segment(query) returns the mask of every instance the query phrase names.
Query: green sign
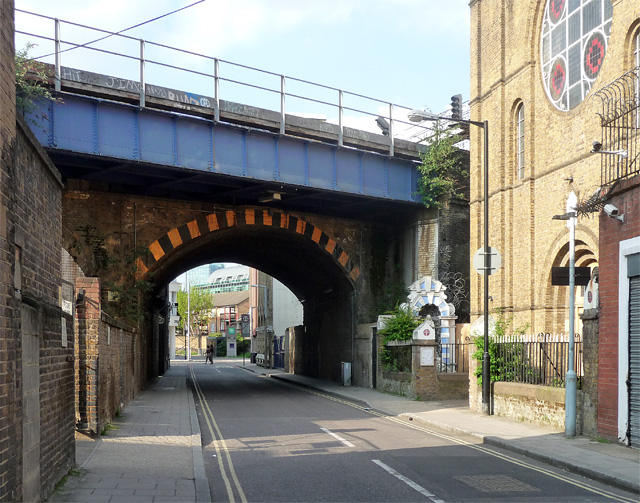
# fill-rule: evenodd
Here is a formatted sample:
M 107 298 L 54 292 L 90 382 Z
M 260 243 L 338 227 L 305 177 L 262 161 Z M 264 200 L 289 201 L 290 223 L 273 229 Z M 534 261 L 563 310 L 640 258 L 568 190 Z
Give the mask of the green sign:
M 235 336 L 236 334 L 236 329 L 237 328 L 229 326 L 227 330 L 227 334 L 231 336 Z

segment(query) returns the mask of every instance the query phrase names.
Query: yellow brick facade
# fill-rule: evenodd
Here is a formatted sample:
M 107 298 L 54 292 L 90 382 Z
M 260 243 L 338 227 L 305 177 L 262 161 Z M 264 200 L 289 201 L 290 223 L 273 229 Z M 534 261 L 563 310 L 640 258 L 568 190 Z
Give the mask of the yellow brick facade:
M 640 25 L 640 0 L 614 0 L 611 32 L 603 65 L 591 91 L 582 103 L 569 111 L 561 111 L 552 104 L 544 89 L 541 68 L 541 32 L 546 1 L 475 0 L 471 2 L 471 120 L 489 121 L 489 205 L 490 245 L 498 249 L 502 257 L 502 268 L 489 278 L 490 310 L 501 307 L 514 315 L 514 325 L 531 324 L 530 332 L 565 332 L 567 327 L 568 287 L 551 287 L 551 267 L 568 264 L 568 230 L 564 222 L 551 219 L 555 215 L 565 213 L 567 198 L 573 190 L 580 200 L 589 197 L 600 185 L 600 156 L 591 154 L 592 142 L 602 138 L 599 116 L 601 101 L 593 94 L 635 66 L 633 42 Z M 471 127 L 471 254 L 484 245 L 483 184 L 483 136 L 481 128 Z M 576 266 L 598 266 L 598 215 L 591 218 L 579 218 L 576 230 Z M 522 179 L 517 177 L 516 110 L 521 103 L 524 107 L 525 133 L 524 163 L 525 173 Z M 474 272 L 471 276 L 471 313 L 472 321 L 483 313 L 483 278 Z M 576 295 L 579 304 L 580 287 Z

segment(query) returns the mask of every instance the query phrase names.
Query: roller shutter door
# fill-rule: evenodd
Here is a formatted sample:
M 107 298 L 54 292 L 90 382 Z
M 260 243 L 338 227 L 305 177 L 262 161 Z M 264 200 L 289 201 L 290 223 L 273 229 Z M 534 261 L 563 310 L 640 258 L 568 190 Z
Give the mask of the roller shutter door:
M 629 380 L 628 384 L 629 408 L 629 431 L 630 445 L 636 448 L 640 448 L 640 276 L 630 277 L 629 312 Z

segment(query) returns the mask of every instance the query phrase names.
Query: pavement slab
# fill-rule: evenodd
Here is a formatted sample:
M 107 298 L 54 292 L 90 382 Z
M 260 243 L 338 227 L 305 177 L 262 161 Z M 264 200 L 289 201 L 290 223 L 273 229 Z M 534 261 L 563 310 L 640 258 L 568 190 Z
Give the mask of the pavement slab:
M 187 502 L 210 503 L 211 499 L 208 482 L 204 473 L 200 431 L 191 390 L 187 386 L 188 367 L 184 364 L 171 367 L 164 376 L 157 378 L 146 390 L 139 393 L 128 405 L 106 434 L 97 439 L 92 439 L 83 435 L 76 435 L 78 470 L 74 471 L 49 499 L 50 503 L 75 502 L 115 502 L 124 503 Z

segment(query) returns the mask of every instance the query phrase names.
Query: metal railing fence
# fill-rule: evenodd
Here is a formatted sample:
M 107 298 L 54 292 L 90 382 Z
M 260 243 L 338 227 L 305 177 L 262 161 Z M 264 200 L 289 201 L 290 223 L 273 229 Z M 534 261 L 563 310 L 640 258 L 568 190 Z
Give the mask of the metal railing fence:
M 469 352 L 471 345 L 467 342 L 455 342 L 451 343 L 441 343 L 438 347 L 438 353 L 436 365 L 437 372 L 444 373 L 468 373 L 469 369 Z
M 81 24 L 62 20 L 20 9 L 14 9 L 21 15 L 32 16 L 53 22 L 53 36 L 19 29 L 21 24 L 16 18 L 16 33 L 52 43 L 53 47 L 51 53 L 32 58 L 44 62 L 53 57 L 55 70 L 54 83 L 56 91 L 61 91 L 61 61 L 64 54 L 72 50 L 81 49 L 128 60 L 139 65 L 137 78 L 140 108 L 145 106 L 145 92 L 147 84 L 149 67 L 154 66 L 167 70 L 174 70 L 194 76 L 204 77 L 209 83 L 209 90 L 213 96 L 214 121 L 220 121 L 221 84 L 231 84 L 265 92 L 279 97 L 280 119 L 280 134 L 285 134 L 287 104 L 294 99 L 329 107 L 338 114 L 337 122 L 339 127 L 338 142 L 339 146 L 343 146 L 344 136 L 344 112 L 351 112 L 374 118 L 384 118 L 388 123 L 386 134 L 389 136 L 389 155 L 394 156 L 395 128 L 400 124 L 410 126 L 413 135 L 407 137 L 413 139 L 417 138 L 416 130 L 427 132 L 432 128 L 428 125 L 417 124 L 398 119 L 399 113 L 411 111 L 411 108 L 375 98 L 298 78 L 284 75 L 198 53 Z M 150 58 L 147 54 L 149 47 L 176 52 L 180 61 L 193 57 L 203 59 L 205 71 Z M 115 50 L 96 47 L 93 45 L 110 37 L 135 42 L 139 47 L 139 51 L 136 55 L 122 53 Z M 69 27 L 71 32 L 77 29 L 100 33 L 102 36 L 87 42 L 75 42 L 61 37 L 63 26 Z M 324 96 L 334 95 L 330 102 L 327 98 L 318 98 L 305 94 L 285 91 L 290 83 L 309 87 L 324 92 Z M 371 103 L 379 107 L 384 106 L 388 113 L 382 113 L 344 104 L 346 98 L 363 103 Z M 258 76 L 253 83 L 233 78 L 234 71 L 246 70 Z M 275 78 L 279 83 L 269 88 L 264 82 L 269 78 Z M 227 66 L 228 74 L 221 69 L 222 64 Z M 421 135 L 423 140 L 428 134 Z M 38 23 L 26 23 L 34 26 Z
M 569 344 L 568 337 L 542 333 L 528 339 L 521 336 L 508 336 L 493 342 L 495 347 L 491 361 L 492 373 L 497 381 L 515 382 L 556 387 L 565 387 L 565 376 L 568 369 L 568 350 Z M 576 334 L 575 347 L 575 356 L 576 370 L 579 384 L 583 375 L 583 364 L 582 345 L 579 334 Z

